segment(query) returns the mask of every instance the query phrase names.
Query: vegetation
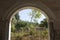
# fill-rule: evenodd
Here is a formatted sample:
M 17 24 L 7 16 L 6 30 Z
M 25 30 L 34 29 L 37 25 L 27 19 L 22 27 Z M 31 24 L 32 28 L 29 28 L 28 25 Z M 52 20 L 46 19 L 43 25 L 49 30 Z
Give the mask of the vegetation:
M 41 20 L 41 24 L 38 23 L 36 19 L 40 18 L 41 16 L 40 11 L 39 11 L 32 9 L 32 10 L 31 14 L 30 12 L 31 20 L 30 22 L 26 21 L 22 21 L 19 17 L 19 16 L 18 12 L 12 19 L 11 24 L 11 40 L 48 40 L 48 28 L 47 30 L 48 26 L 47 21 L 45 18 L 42 22 Z M 33 21 L 35 22 L 32 22 Z

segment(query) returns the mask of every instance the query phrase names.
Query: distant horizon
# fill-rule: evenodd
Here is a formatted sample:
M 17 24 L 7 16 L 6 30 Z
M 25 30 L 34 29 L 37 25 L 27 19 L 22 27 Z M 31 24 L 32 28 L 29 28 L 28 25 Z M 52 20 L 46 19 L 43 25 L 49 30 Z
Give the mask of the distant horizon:
M 26 9 L 19 11 L 19 16 L 22 21 L 26 21 L 30 22 L 31 18 L 31 16 L 29 16 L 29 13 L 32 12 L 32 9 Z M 41 16 L 38 20 L 37 18 L 39 25 L 41 22 L 42 21 L 46 18 L 41 12 Z

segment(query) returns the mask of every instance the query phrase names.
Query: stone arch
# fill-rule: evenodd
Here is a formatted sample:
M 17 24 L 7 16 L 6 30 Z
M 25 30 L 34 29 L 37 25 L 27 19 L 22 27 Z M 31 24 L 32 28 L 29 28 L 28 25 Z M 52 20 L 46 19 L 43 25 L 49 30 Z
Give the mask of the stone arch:
M 32 2 L 25 2 L 27 3 L 23 2 L 25 3 L 18 3 L 20 2 L 17 3 L 14 5 L 8 10 L 6 12 L 7 15 L 5 15 L 3 20 L 6 19 L 6 20 L 10 20 L 11 17 L 14 13 L 15 12 L 19 9 L 25 7 L 31 7 L 29 6 L 34 7 L 35 7 L 39 9 L 40 9 L 45 12 L 49 19 L 49 21 L 54 22 L 55 18 L 55 15 L 53 13 L 47 6 L 40 2 L 30 3 Z M 8 34 L 6 36 L 7 39 L 8 40 L 8 36 L 7 36 L 9 33 L 7 31 Z M 7 30 L 5 31 L 9 30 L 7 25 Z M 49 28 L 51 28 L 50 26 Z M 10 21 L 9 22 L 10 24 Z M 51 23 L 50 22 L 50 24 L 51 24 Z M 53 35 L 52 36 L 53 38 Z
M 44 11 L 49 18 L 50 19 L 51 19 L 55 20 L 56 18 L 52 11 L 45 5 L 43 3 L 39 2 L 38 3 L 36 2 L 34 3 L 28 2 L 20 4 L 19 2 L 13 5 L 13 6 L 9 8 L 10 9 L 5 12 L 7 15 L 3 17 L 5 18 L 6 16 L 6 19 L 10 19 L 11 17 L 11 15 L 14 15 L 12 14 L 21 8 L 26 7 L 35 7 L 42 10 L 43 11 Z

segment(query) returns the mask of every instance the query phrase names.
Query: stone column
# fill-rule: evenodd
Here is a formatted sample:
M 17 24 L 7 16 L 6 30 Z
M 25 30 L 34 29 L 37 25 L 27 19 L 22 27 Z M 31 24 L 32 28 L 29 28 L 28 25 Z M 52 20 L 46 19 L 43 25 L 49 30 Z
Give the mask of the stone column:
M 54 25 L 54 21 L 50 20 L 49 24 L 50 34 L 50 40 L 55 40 L 55 32 Z
M 8 40 L 9 28 L 9 21 L 8 20 L 4 20 L 0 19 L 0 40 Z

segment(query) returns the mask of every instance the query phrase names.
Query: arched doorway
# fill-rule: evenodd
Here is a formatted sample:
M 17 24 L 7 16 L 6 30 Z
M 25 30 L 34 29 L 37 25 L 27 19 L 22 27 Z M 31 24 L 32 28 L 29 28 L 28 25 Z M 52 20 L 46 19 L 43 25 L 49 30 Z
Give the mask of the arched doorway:
M 26 4 L 21 4 L 21 5 L 19 5 L 20 3 L 16 3 L 17 4 L 11 7 L 11 9 L 7 11 L 7 16 L 6 16 L 6 19 L 10 19 L 12 15 L 14 14 L 15 11 L 23 7 L 26 7 L 26 6 L 32 6 L 32 7 L 35 7 L 39 9 L 40 9 L 46 13 L 46 15 L 49 17 L 49 24 L 50 24 L 50 22 L 54 22 L 55 18 L 54 14 L 52 12 L 49 8 L 42 4 L 42 3 L 38 2 L 38 3 L 34 3 L 33 4 L 29 2 L 29 3 L 27 2 Z M 50 29 L 51 27 L 48 28 L 50 29 L 50 32 L 51 30 L 53 31 L 52 29 Z M 8 40 L 8 36 L 7 36 L 7 40 Z M 9 27 L 7 26 L 7 28 Z M 51 25 L 48 25 L 51 26 Z M 6 29 L 9 30 L 9 29 Z M 16 6 L 17 5 L 17 6 Z M 8 13 L 9 13 L 9 14 Z M 9 34 L 9 33 L 8 33 Z M 53 33 L 52 34 L 53 34 Z M 50 39 L 51 39 L 51 38 Z
M 13 17 L 11 21 L 11 28 L 10 29 L 12 30 L 10 32 L 11 33 L 11 37 L 10 37 L 11 39 L 10 40 L 48 40 L 50 38 L 49 36 L 51 36 L 49 35 L 49 30 L 48 30 L 49 28 L 48 28 L 48 20 L 50 20 L 48 19 L 47 15 L 45 15 L 45 13 L 43 11 L 37 8 L 34 7 L 24 7 L 20 9 L 21 10 L 15 13 L 16 15 L 15 16 L 12 16 Z M 20 15 L 19 14 L 16 14 L 20 12 Z M 22 17 L 22 16 L 24 16 Z M 21 11 L 21 12 L 20 12 Z M 19 17 L 20 16 L 20 17 Z M 21 18 L 21 19 L 20 19 Z M 15 20 L 16 20 L 16 21 Z M 14 28 L 13 28 L 14 27 Z M 21 34 L 22 33 L 22 34 Z M 29 38 L 29 39 L 28 39 Z

